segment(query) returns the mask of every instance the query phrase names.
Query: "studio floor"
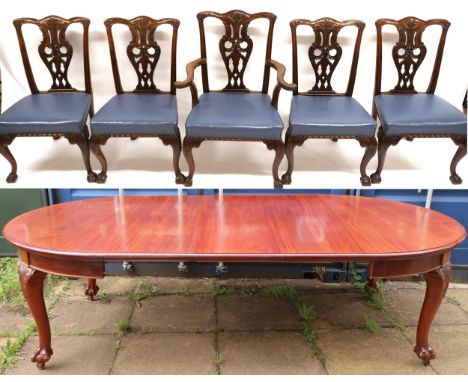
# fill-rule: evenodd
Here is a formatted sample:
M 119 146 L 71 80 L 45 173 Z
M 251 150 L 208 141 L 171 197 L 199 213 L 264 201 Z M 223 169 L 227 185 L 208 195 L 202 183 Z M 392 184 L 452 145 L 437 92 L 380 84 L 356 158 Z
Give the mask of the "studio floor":
M 413 353 L 416 326 L 426 286 L 423 282 L 388 282 L 382 285 L 380 295 L 370 296 L 357 286 L 348 284 L 325 284 L 312 280 L 223 280 L 156 278 L 109 278 L 99 281 L 100 291 L 95 301 L 89 301 L 84 295 L 84 281 L 62 279 L 57 281 L 47 299 L 52 326 L 54 355 L 44 370 L 40 371 L 28 360 L 38 341 L 34 334 L 26 340 L 14 365 L 4 367 L 3 374 L 309 374 L 468 374 L 468 364 L 462 355 L 468 351 L 468 285 L 452 284 L 433 324 L 430 341 L 438 356 L 426 368 Z M 32 323 L 25 307 L 0 305 L 0 347 L 16 339 Z

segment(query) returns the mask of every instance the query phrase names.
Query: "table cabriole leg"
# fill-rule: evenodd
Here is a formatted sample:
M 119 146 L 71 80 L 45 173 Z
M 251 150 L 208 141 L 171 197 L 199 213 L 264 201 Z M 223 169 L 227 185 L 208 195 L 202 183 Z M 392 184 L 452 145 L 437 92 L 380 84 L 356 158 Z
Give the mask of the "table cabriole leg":
M 439 308 L 444 297 L 450 281 L 452 270 L 450 261 L 442 267 L 424 274 L 423 276 L 427 282 L 425 297 L 421 311 L 417 329 L 416 344 L 414 351 L 419 358 L 423 361 L 424 365 L 429 365 L 430 361 L 436 357 L 436 353 L 430 345 L 428 341 L 431 324 Z
M 88 279 L 87 287 L 85 291 L 85 295 L 92 301 L 93 301 L 99 290 L 99 287 L 97 286 L 96 279 L 90 279 L 92 278 Z
M 18 269 L 20 281 L 23 293 L 36 324 L 39 340 L 39 348 L 35 351 L 31 357 L 31 361 L 36 363 L 39 369 L 45 369 L 45 363 L 49 361 L 53 353 L 51 346 L 51 333 L 50 326 L 43 294 L 43 285 L 47 274 L 29 267 L 20 261 Z

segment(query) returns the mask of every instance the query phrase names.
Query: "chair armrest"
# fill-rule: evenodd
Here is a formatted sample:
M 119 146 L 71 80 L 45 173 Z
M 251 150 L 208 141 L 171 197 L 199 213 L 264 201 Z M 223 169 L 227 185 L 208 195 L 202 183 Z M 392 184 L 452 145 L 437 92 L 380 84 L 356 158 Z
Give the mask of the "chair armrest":
M 280 90 L 282 89 L 290 91 L 294 91 L 298 88 L 296 84 L 286 82 L 284 78 L 285 73 L 286 69 L 284 65 L 272 59 L 268 59 L 266 62 L 266 65 L 275 69 L 277 73 L 277 83 L 273 91 L 272 100 L 272 105 L 277 109 L 278 105 L 278 101 Z
M 277 71 L 277 85 L 281 87 L 281 88 L 285 90 L 294 91 L 297 87 L 297 85 L 293 83 L 288 83 L 284 78 L 284 77 L 286 70 L 285 66 L 277 61 L 270 59 L 268 59 L 266 63 L 269 66 L 273 68 Z
M 192 96 L 192 108 L 198 104 L 198 94 L 196 86 L 194 82 L 194 73 L 196 68 L 201 65 L 206 64 L 206 59 L 202 58 L 199 58 L 195 60 L 190 62 L 186 66 L 186 70 L 187 76 L 185 80 L 181 81 L 176 81 L 174 84 L 177 89 L 180 89 L 188 87 L 190 88 Z

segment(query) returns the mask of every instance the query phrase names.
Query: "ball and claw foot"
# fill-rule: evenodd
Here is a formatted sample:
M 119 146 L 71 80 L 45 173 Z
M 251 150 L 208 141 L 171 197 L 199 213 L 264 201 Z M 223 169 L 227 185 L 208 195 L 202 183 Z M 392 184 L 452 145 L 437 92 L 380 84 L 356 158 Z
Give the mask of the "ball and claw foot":
M 184 186 L 187 187 L 191 187 L 193 183 L 192 179 L 190 178 L 186 178 L 184 182 Z
M 175 179 L 176 184 L 181 184 L 185 185 L 186 179 L 186 177 L 182 174 L 181 173 L 176 175 L 176 181 Z
M 282 177 L 282 181 L 283 185 L 290 185 L 292 183 L 292 179 L 291 175 L 285 174 L 283 174 Z
M 436 357 L 435 351 L 428 345 L 426 346 L 415 346 L 414 351 L 418 357 L 422 360 L 424 366 L 428 366 L 430 363 L 430 361 Z
M 87 180 L 89 183 L 93 183 L 97 181 L 97 177 L 98 177 L 96 173 L 92 172 L 90 174 L 89 172 L 87 176 Z
M 282 180 L 278 179 L 275 179 L 274 182 L 274 188 L 277 189 L 281 189 L 283 188 L 283 184 Z
M 37 366 L 37 368 L 41 370 L 45 369 L 45 365 L 50 359 L 53 353 L 52 349 L 48 348 L 38 348 L 33 354 L 31 357 L 31 362 L 35 362 Z
M 85 291 L 85 295 L 89 297 L 88 298 L 90 301 L 94 301 L 94 297 L 98 294 L 99 288 L 96 284 L 94 288 L 87 288 Z
M 13 173 L 11 173 L 7 176 L 6 181 L 8 183 L 15 183 L 18 177 L 17 174 Z
M 370 177 L 372 184 L 380 184 L 381 182 L 381 178 L 380 174 L 375 173 L 370 176 Z
M 104 184 L 105 183 L 107 178 L 107 174 L 103 173 L 99 173 L 97 176 L 96 181 L 96 183 L 100 184 Z
M 451 175 L 449 179 L 450 179 L 450 180 L 453 185 L 457 185 L 462 184 L 462 178 L 457 174 L 453 174 L 455 175 Z
M 360 181 L 362 186 L 371 186 L 372 182 L 370 177 L 368 176 L 364 176 L 366 177 L 360 177 Z

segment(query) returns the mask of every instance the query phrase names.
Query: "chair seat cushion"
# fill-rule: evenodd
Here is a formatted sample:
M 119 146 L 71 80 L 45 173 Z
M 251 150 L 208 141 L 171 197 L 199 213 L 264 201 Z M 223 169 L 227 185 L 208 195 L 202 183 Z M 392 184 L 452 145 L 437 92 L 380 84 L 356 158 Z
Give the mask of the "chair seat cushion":
M 0 116 L 0 134 L 79 134 L 83 132 L 92 99 L 91 95 L 80 92 L 57 92 L 55 93 L 33 94 L 25 97 L 14 104 Z
M 201 95 L 199 102 L 191 111 L 186 121 L 186 135 L 190 137 L 198 137 L 228 139 L 265 140 L 280 140 L 284 126 L 280 116 L 276 109 L 271 104 L 271 99 L 267 94 L 251 93 L 233 93 L 209 92 Z
M 458 109 L 440 97 L 432 94 L 393 94 L 391 95 L 379 95 L 375 97 L 375 102 L 378 114 L 385 134 L 390 135 L 419 134 L 442 134 L 467 135 L 467 123 L 466 116 Z
M 178 117 L 176 96 L 171 94 L 153 94 L 131 93 L 123 93 L 115 96 L 101 108 L 91 120 L 92 135 L 135 134 L 174 135 L 177 131 Z
M 290 134 L 296 136 L 373 136 L 375 132 L 376 122 L 362 106 L 356 100 L 351 97 L 345 96 L 335 96 L 297 95 L 292 98 L 289 122 L 290 128 Z

